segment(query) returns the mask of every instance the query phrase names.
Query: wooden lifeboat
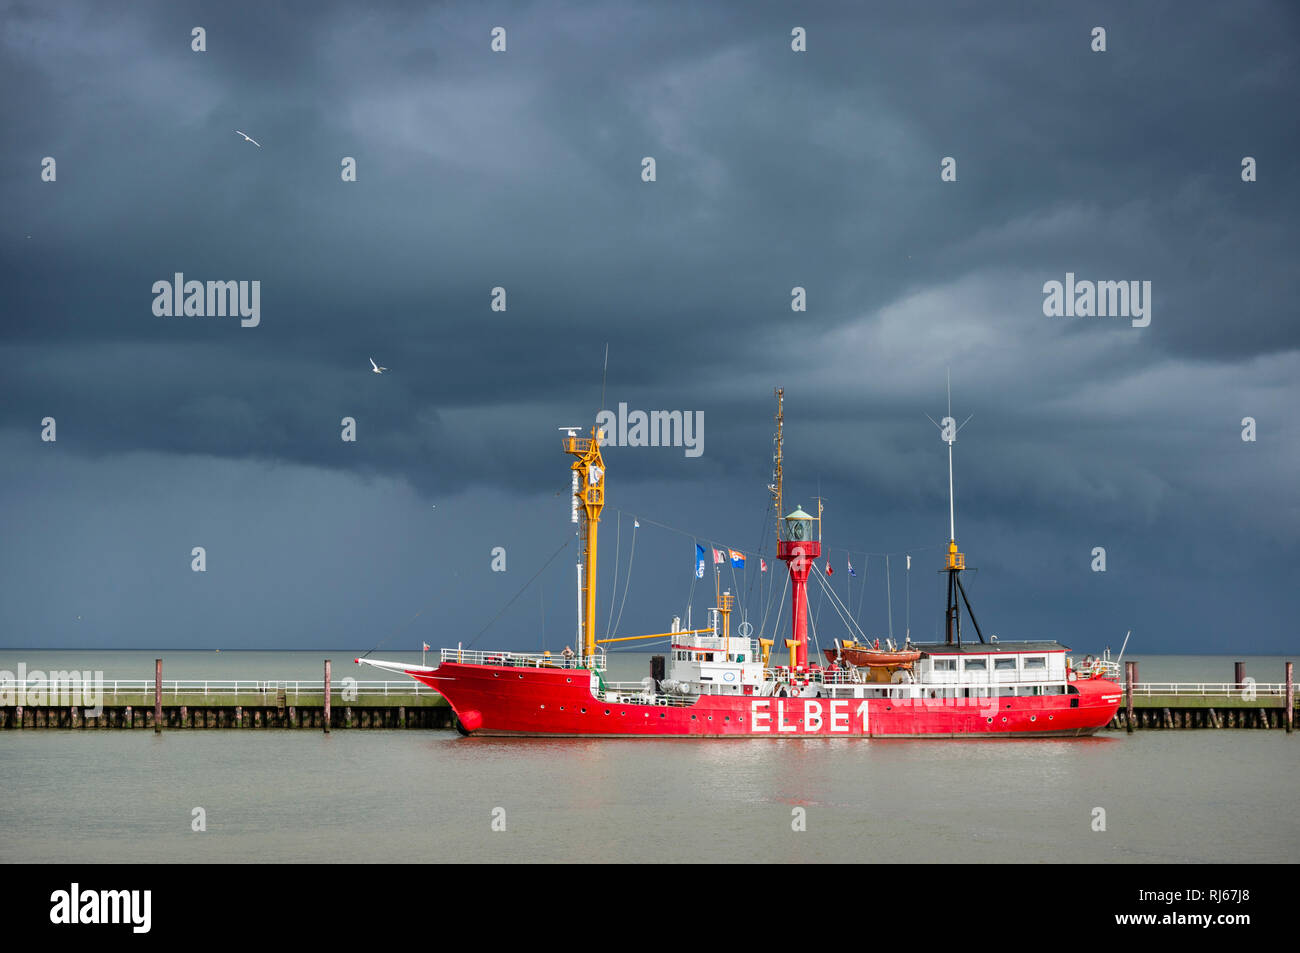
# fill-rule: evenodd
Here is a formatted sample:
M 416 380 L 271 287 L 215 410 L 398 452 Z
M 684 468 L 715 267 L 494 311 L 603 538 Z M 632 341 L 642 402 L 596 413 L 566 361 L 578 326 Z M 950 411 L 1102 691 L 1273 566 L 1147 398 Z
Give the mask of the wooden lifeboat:
M 841 658 L 850 665 L 869 668 L 911 669 L 914 662 L 920 659 L 922 653 L 918 650 L 905 649 L 892 651 L 868 644 L 860 644 L 850 640 L 845 640 L 833 648 L 828 648 L 823 650 L 829 662 L 833 664 L 837 658 Z

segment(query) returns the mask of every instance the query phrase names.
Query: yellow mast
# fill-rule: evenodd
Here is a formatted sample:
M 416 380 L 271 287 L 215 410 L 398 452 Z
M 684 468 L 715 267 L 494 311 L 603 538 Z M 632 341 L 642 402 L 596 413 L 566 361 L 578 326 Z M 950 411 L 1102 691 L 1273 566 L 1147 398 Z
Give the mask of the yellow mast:
M 581 622 L 582 658 L 589 658 L 595 654 L 596 645 L 594 624 L 597 574 L 597 548 L 598 526 L 604 502 L 605 469 L 600 451 L 600 442 L 604 432 L 592 426 L 590 438 L 575 436 L 575 427 L 563 440 L 563 451 L 578 458 L 571 466 L 578 478 L 575 496 L 582 515 L 580 533 L 583 547 L 584 563 L 581 592 L 582 617 Z

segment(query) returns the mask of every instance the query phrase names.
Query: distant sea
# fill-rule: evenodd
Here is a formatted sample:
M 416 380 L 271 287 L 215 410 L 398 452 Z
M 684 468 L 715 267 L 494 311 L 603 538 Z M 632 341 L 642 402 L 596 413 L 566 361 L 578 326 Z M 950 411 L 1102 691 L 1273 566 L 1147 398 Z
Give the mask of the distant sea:
M 463 738 L 453 731 L 168 730 L 157 736 L 150 731 L 0 730 L 0 861 L 240 863 L 432 861 L 574 861 L 819 863 L 978 862 L 1294 862 L 1300 858 L 1300 813 L 1293 808 L 1300 775 L 1300 734 L 1263 730 L 1105 732 L 1089 740 L 869 741 L 843 739 L 683 740 L 536 740 Z M 340 675 L 356 671 L 346 651 L 65 651 L 0 649 L 0 669 L 92 670 L 111 678 L 152 678 L 154 658 L 164 658 L 164 678 L 317 680 L 326 656 Z M 1283 659 L 1274 656 L 1138 656 L 1142 681 L 1231 681 L 1237 659 L 1258 682 L 1281 681 Z M 649 653 L 623 653 L 610 657 L 613 678 L 635 680 L 648 672 Z M 192 831 L 193 809 L 202 807 L 208 829 Z M 382 652 L 379 657 L 418 661 L 421 653 Z

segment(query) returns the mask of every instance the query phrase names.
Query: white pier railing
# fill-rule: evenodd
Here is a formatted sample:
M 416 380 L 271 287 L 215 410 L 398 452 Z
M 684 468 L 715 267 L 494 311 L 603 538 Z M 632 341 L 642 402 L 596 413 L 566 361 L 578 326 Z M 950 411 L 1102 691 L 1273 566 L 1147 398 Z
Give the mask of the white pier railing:
M 1260 683 L 1256 682 L 1236 683 L 1222 683 L 1200 682 L 1186 683 L 1164 682 L 1136 682 L 1133 687 L 1134 696 L 1175 695 L 1210 697 L 1237 698 L 1247 697 L 1252 691 L 1254 696 L 1276 697 L 1285 695 L 1286 687 L 1285 683 Z
M 162 693 L 164 698 L 177 696 L 250 694 L 274 697 L 283 691 L 289 699 L 303 695 L 322 695 L 324 690 L 324 680 L 162 680 Z M 16 693 L 53 695 L 75 693 L 82 696 L 97 692 L 103 696 L 154 694 L 155 682 L 151 679 L 105 679 L 101 681 L 74 679 L 69 680 L 45 678 L 11 682 L 0 687 Z M 413 679 L 394 681 L 353 681 L 346 679 L 331 679 L 331 696 L 340 695 L 409 697 L 414 695 L 433 696 L 438 692 Z

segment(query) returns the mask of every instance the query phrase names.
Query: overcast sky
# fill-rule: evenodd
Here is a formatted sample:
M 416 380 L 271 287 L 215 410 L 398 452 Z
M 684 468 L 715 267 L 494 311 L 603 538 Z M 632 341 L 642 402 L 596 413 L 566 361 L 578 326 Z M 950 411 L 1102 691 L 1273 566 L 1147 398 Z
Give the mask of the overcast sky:
M 941 553 L 948 535 L 946 453 L 936 428 L 951 367 L 954 416 L 975 415 L 956 441 L 956 527 L 980 624 L 1003 639 L 1054 638 L 1085 652 L 1133 635 L 1136 652 L 1294 652 L 1300 542 L 1297 294 L 1299 15 L 1294 4 L 793 4 L 745 2 L 696 4 L 0 3 L 0 646 L 409 649 L 478 639 L 475 647 L 562 648 L 575 632 L 574 541 L 497 617 L 573 532 L 558 426 L 593 422 L 609 343 L 605 406 L 703 412 L 704 449 L 609 447 L 598 629 L 662 632 L 692 597 L 693 537 L 768 555 L 773 386 L 785 387 L 787 508 L 826 499 L 825 537 L 842 599 L 853 552 L 852 602 L 870 636 L 890 631 L 882 553 L 890 553 L 893 632 L 933 639 L 942 614 Z M 154 282 L 187 279 L 260 281 L 260 319 L 154 315 Z M 1045 316 L 1043 284 L 1076 280 L 1151 282 L 1150 319 Z M 765 614 L 754 562 L 732 580 L 755 627 Z M 813 592 L 821 641 L 846 633 Z M 693 593 L 694 614 L 713 603 L 702 582 Z M 205 547 L 206 573 L 191 571 L 193 547 Z M 343 417 L 356 418 L 356 442 L 340 439 Z M 357 181 L 342 181 L 342 158 L 356 159 Z M 505 28 L 506 52 L 491 51 L 493 27 Z M 806 288 L 807 311 L 791 310 L 794 287 Z M 807 52 L 791 50 L 793 28 L 805 28 Z M 943 158 L 955 158 L 956 181 L 941 181 Z

